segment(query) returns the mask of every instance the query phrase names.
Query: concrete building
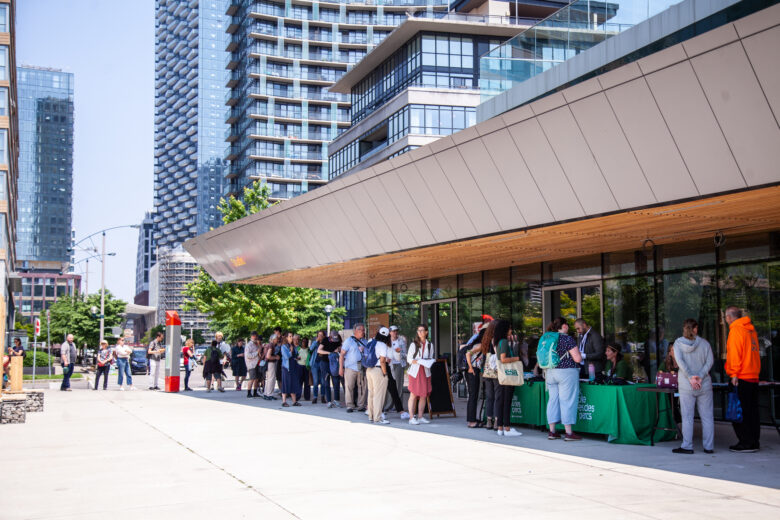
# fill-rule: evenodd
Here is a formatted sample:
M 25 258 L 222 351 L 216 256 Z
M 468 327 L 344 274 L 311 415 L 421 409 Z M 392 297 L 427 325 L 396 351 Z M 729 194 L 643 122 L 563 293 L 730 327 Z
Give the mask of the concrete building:
M 189 0 L 156 0 L 155 91 L 155 160 L 154 207 L 155 241 L 161 247 L 174 247 L 186 239 L 222 224 L 216 207 L 223 192 L 222 187 L 226 172 L 224 156 L 224 80 L 226 0 L 193 1 Z
M 437 18 L 411 18 L 405 21 L 362 60 L 353 67 L 331 87 L 329 91 L 350 95 L 352 125 L 329 145 L 329 180 L 348 174 L 431 143 L 440 138 L 476 124 L 476 108 L 480 101 L 480 57 L 510 38 L 539 21 L 540 8 L 536 3 L 518 2 L 511 4 L 517 16 L 508 16 L 510 3 L 493 0 L 462 2 L 458 10 Z M 549 8 L 540 12 L 548 14 L 554 9 Z M 483 12 L 498 14 L 477 14 Z
M 340 289 L 367 288 L 367 315 L 385 315 L 409 336 L 420 321 L 429 325 L 438 354 L 451 359 L 482 313 L 511 320 L 535 353 L 535 342 L 552 316 L 583 317 L 653 378 L 670 342 L 681 335 L 683 319 L 693 316 L 699 323 L 699 333 L 713 345 L 716 362 L 710 375 L 723 382 L 726 333 L 722 309 L 737 304 L 751 316 L 759 335 L 762 381 L 780 376 L 780 316 L 777 311 L 780 250 L 780 117 L 780 84 L 777 80 L 776 49 L 780 48 L 780 5 L 766 1 L 686 0 L 617 31 L 583 2 L 578 5 L 601 41 L 578 51 L 568 47 L 566 34 L 583 26 L 571 13 L 507 42 L 506 56 L 555 27 L 566 62 L 540 64 L 540 71 L 483 104 L 477 110 L 487 117 L 475 126 L 329 183 L 328 189 L 303 195 L 191 240 L 184 246 L 217 281 Z M 619 9 L 648 13 L 646 4 L 623 2 Z M 345 238 L 337 249 L 330 246 L 334 228 Z M 507 71 L 517 71 L 529 64 L 507 62 Z M 286 248 L 273 247 L 283 239 Z
M 34 270 L 30 272 L 18 272 L 21 279 L 21 291 L 15 292 L 14 296 L 16 307 L 16 321 L 27 323 L 32 323 L 37 316 L 45 323 L 46 311 L 60 298 L 68 298 L 80 294 L 81 288 L 81 275 L 49 271 Z
M 150 325 L 165 324 L 165 311 L 174 310 L 178 312 L 182 322 L 183 330 L 191 328 L 202 331 L 204 338 L 210 341 L 215 333 L 209 330 L 209 316 L 196 311 L 184 310 L 185 297 L 183 293 L 187 284 L 195 280 L 197 276 L 198 265 L 189 253 L 178 247 L 173 249 L 159 248 L 157 261 L 149 271 L 149 307 L 156 307 L 156 323 Z
M 18 112 L 15 43 L 15 2 L 11 0 L 0 0 L 0 231 L 0 308 L 0 337 L 4 343 L 3 348 L 10 344 L 8 331 L 13 329 L 15 309 L 13 293 L 21 290 L 19 278 L 15 275 L 17 233 L 16 235 L 19 165 L 19 116 Z
M 136 279 L 136 286 L 134 300 L 135 305 L 145 306 L 149 305 L 149 269 L 156 263 L 157 253 L 157 248 L 154 238 L 154 221 L 150 212 L 146 212 L 139 231 L 139 240 L 137 250 Z
M 71 257 L 72 229 L 73 156 L 74 144 L 74 75 L 57 69 L 27 66 L 21 66 L 17 68 L 18 86 L 20 142 L 19 169 L 19 189 L 17 233 L 17 261 L 20 269 L 28 270 L 32 269 L 61 270 Z
M 351 66 L 357 63 L 398 25 L 410 16 L 432 16 L 447 12 L 446 0 L 388 0 L 373 2 L 311 2 L 307 0 L 270 0 L 248 1 L 232 0 L 227 11 L 230 16 L 227 67 L 228 71 L 225 121 L 231 125 L 225 136 L 228 144 L 226 159 L 231 161 L 228 173 L 228 192 L 240 196 L 244 187 L 257 180 L 268 183 L 274 200 L 291 198 L 321 186 L 328 181 L 328 143 L 350 126 L 350 103 L 348 97 L 328 90 Z

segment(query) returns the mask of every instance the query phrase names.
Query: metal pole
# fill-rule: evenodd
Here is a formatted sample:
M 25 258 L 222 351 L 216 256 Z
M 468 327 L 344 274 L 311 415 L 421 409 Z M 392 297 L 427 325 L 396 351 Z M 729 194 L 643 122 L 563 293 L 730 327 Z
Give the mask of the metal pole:
M 51 352 L 50 329 L 50 312 L 47 308 L 47 347 L 48 361 L 49 359 L 48 366 L 48 374 L 51 378 L 51 368 L 52 370 L 51 361 Z
M 327 316 L 327 333 L 328 337 L 330 336 L 331 322 L 330 313 L 328 313 Z
M 89 296 L 88 295 L 88 288 L 89 268 L 89 258 L 87 258 L 86 260 L 86 264 L 85 283 L 85 295 Z
M 38 334 L 37 329 L 37 325 L 34 330 L 34 339 L 33 348 L 34 352 L 33 357 L 33 368 L 32 381 L 34 386 L 36 374 L 37 366 L 37 338 Z M 36 325 L 39 323 L 39 318 L 36 319 Z
M 104 314 L 105 292 L 105 277 L 106 243 L 106 235 L 104 230 L 102 236 L 102 264 L 101 287 L 101 296 L 100 319 L 100 344 L 104 339 L 104 328 L 105 318 Z

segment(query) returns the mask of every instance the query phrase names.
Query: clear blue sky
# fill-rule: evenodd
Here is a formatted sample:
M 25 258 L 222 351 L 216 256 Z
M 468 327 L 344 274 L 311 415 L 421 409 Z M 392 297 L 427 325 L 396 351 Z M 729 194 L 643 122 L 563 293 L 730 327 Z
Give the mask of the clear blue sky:
M 145 210 L 152 209 L 154 109 L 154 0 L 24 0 L 16 3 L 17 63 L 58 68 L 75 74 L 75 124 L 73 225 L 78 239 L 109 226 L 140 223 Z M 131 302 L 135 292 L 135 272 L 138 232 L 133 229 L 120 229 L 107 233 L 107 251 L 117 253 L 106 262 L 106 286 L 116 295 Z M 100 263 L 89 261 L 89 291 L 98 292 L 100 285 Z M 75 268 L 83 275 L 85 262 Z M 100 249 L 100 235 L 94 243 Z

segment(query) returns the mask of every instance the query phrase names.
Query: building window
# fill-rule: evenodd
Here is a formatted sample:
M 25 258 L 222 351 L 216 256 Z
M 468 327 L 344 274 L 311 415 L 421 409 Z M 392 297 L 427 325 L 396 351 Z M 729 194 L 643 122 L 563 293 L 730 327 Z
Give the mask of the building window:
M 8 46 L 4 45 L 0 45 L 0 80 L 6 81 L 9 80 L 9 70 L 8 72 L 9 65 L 9 61 Z
M 8 87 L 0 87 L 0 116 L 10 116 L 9 107 Z
M 10 29 L 9 24 L 8 8 L 8 4 L 0 4 L 0 32 L 9 32 Z
M 0 164 L 8 164 L 8 129 L 0 129 Z

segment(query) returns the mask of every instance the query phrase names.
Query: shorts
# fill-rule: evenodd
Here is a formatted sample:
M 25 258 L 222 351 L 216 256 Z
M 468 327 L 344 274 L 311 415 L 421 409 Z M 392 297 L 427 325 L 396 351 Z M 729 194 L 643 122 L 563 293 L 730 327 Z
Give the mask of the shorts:
M 247 373 L 247 379 L 250 380 L 254 380 L 259 378 L 259 370 L 256 366 L 256 368 L 249 369 Z

